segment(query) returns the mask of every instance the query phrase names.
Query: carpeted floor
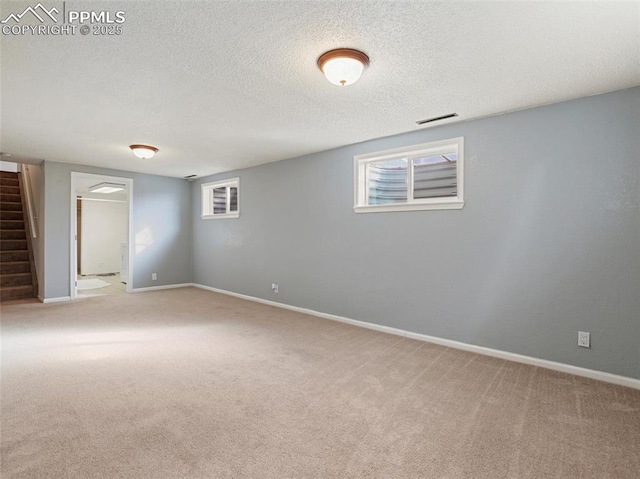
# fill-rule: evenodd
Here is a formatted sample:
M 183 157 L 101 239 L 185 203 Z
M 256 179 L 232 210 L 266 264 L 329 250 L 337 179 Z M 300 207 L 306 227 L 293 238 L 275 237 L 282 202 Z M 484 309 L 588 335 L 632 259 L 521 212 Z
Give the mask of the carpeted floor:
M 617 478 L 637 478 L 640 470 L 640 391 L 367 330 L 191 288 L 92 298 L 64 304 L 15 304 L 2 307 L 1 478 L 254 478 L 258 479 L 311 478 Z

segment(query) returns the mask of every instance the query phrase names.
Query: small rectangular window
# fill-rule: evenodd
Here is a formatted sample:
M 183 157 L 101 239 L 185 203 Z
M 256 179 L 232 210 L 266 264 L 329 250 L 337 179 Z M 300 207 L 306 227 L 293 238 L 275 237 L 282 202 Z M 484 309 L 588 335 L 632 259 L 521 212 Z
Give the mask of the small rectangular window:
M 239 178 L 234 178 L 216 182 L 206 183 L 201 185 L 202 202 L 202 210 L 201 217 L 205 219 L 220 218 L 235 218 L 239 217 Z
M 463 137 L 435 142 L 358 156 L 354 158 L 355 177 L 354 200 L 354 209 L 355 213 L 440 209 L 461 209 L 464 205 L 463 194 Z

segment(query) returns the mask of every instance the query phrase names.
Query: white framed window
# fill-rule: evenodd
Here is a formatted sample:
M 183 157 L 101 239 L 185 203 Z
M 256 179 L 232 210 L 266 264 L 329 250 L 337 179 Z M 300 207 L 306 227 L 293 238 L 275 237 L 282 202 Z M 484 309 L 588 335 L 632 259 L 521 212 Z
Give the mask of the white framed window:
M 201 187 L 202 207 L 201 218 L 205 219 L 228 218 L 239 218 L 240 203 L 239 178 L 230 179 L 202 184 Z
M 464 162 L 463 137 L 456 138 L 367 154 L 354 156 L 354 212 L 361 213 L 419 210 L 452 209 L 462 209 L 464 205 L 463 188 L 463 168 Z

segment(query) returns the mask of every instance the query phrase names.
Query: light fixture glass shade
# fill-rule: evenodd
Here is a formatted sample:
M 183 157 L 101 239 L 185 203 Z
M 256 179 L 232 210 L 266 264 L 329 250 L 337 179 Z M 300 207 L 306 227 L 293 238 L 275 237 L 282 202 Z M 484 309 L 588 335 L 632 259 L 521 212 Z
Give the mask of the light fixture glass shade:
M 325 52 L 318 60 L 318 65 L 325 75 L 326 78 L 333 84 L 341 86 L 345 86 L 355 83 L 361 76 L 365 68 L 369 63 L 369 59 L 367 55 L 357 50 L 349 49 L 338 49 Z
M 89 187 L 89 192 L 94 193 L 101 193 L 108 194 L 117 192 L 125 190 L 125 185 L 121 184 L 107 182 L 103 182 L 93 186 Z
M 141 145 L 135 144 L 137 145 L 130 145 L 130 148 L 136 157 L 143 159 L 149 159 L 153 157 L 158 150 L 158 149 L 152 146 L 146 145 Z
M 337 59 L 330 60 L 325 64 L 323 70 L 326 77 L 332 84 L 345 86 L 355 83 L 361 76 L 365 66 L 357 60 L 349 58 L 335 58 Z

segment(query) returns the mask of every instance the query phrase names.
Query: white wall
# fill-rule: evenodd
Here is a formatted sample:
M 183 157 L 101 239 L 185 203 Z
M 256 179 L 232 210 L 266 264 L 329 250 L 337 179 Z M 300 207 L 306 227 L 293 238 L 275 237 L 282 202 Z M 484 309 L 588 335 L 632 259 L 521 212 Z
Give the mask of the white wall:
M 0 171 L 15 172 L 19 171 L 18 170 L 18 166 L 17 164 L 12 162 L 0 161 Z
M 26 173 L 29 178 L 33 203 L 36 227 L 36 238 L 32 238 L 32 244 L 38 284 L 38 296 L 43 299 L 44 283 L 44 211 L 45 207 L 44 198 L 44 176 L 43 165 L 34 165 L 30 164 L 25 166 Z
M 116 273 L 120 271 L 120 244 L 127 241 L 127 202 L 99 201 L 82 199 L 81 242 L 81 275 Z

